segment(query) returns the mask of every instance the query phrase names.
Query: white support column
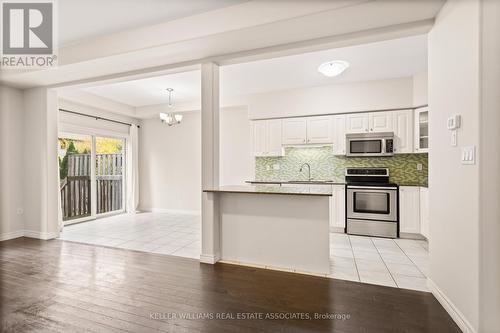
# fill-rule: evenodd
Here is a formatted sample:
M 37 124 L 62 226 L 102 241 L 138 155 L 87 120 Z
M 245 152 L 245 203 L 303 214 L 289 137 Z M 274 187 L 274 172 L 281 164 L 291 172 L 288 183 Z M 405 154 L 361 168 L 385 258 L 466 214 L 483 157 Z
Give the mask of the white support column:
M 212 63 L 203 63 L 201 69 L 201 104 L 202 160 L 202 189 L 219 186 L 219 65 Z M 202 192 L 202 252 L 200 258 L 200 262 L 213 264 L 220 259 L 220 230 L 219 203 L 217 194 Z
M 58 110 L 57 93 L 53 90 L 42 88 L 33 88 L 24 91 L 25 156 L 24 199 L 25 203 L 24 218 L 25 236 L 43 239 L 57 238 L 59 234 L 59 191 L 57 150 L 58 138 Z

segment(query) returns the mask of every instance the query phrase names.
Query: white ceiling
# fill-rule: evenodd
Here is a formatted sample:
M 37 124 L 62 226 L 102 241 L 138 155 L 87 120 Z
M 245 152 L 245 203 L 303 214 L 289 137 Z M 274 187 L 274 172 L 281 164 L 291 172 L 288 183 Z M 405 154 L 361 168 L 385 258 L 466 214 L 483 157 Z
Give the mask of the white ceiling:
M 76 43 L 84 39 L 154 24 L 193 15 L 244 2 L 244 0 L 131 0 L 64 0 L 58 2 L 58 36 L 59 46 L 65 46 Z
M 221 92 L 222 98 L 229 98 L 267 92 L 314 86 L 405 77 L 427 70 L 427 35 L 422 35 L 393 40 L 323 51 L 252 62 L 221 67 Z M 164 90 L 168 87 L 175 88 L 174 101 L 179 103 L 200 100 L 200 71 L 191 71 L 171 75 L 117 83 L 83 89 L 88 92 L 135 107 L 166 103 L 168 94 Z M 326 77 L 317 72 L 317 68 L 321 63 L 335 59 L 348 61 L 351 65 L 344 73 L 337 77 L 332 78 Z

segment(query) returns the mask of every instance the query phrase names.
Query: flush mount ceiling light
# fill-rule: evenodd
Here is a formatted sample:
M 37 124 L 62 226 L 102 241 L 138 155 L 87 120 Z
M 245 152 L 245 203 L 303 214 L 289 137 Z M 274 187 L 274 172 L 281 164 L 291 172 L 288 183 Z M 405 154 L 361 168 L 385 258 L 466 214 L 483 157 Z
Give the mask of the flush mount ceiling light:
M 328 77 L 334 77 L 339 75 L 343 72 L 349 67 L 349 63 L 346 61 L 338 60 L 334 60 L 336 61 L 330 61 L 322 64 L 318 67 L 318 71 L 322 74 Z
M 160 113 L 159 116 L 161 121 L 169 126 L 180 124 L 183 118 L 183 114 L 174 114 L 173 112 L 170 112 L 166 113 Z M 168 100 L 168 106 L 170 109 L 173 108 L 172 95 L 172 94 L 174 90 L 173 88 L 168 88 L 166 89 L 169 95 Z

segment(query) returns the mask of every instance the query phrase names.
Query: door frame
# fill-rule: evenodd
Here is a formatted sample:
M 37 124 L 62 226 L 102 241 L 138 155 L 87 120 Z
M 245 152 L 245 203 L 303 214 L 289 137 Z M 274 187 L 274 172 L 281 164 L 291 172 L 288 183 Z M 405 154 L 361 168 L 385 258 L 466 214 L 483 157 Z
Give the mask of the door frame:
M 91 137 L 91 164 L 90 168 L 91 188 L 91 212 L 90 216 L 63 221 L 63 226 L 65 226 L 111 216 L 125 213 L 126 209 L 127 177 L 128 169 L 127 157 L 128 155 L 127 147 L 130 136 L 127 134 L 113 131 L 94 128 L 77 126 L 68 124 L 64 126 L 64 130 L 60 130 L 58 133 L 58 138 L 73 134 L 89 136 Z M 97 214 L 97 199 L 96 192 L 97 188 L 96 183 L 95 165 L 96 155 L 96 137 L 104 137 L 123 140 L 123 152 L 124 166 L 122 173 L 122 209 L 104 213 Z

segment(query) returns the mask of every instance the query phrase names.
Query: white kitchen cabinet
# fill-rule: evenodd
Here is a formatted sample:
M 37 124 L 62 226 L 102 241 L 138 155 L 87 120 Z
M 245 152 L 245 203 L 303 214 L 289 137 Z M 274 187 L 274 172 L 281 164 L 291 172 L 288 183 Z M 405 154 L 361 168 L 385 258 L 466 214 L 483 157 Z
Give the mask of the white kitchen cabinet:
M 260 120 L 252 121 L 252 134 L 253 152 L 254 156 L 283 156 L 282 143 L 282 125 L 280 119 L 276 119 L 274 120 Z
M 346 133 L 387 132 L 393 131 L 393 116 L 392 112 L 372 112 L 368 113 L 364 113 L 346 114 Z
M 414 149 L 413 138 L 413 120 L 414 122 L 413 110 L 402 110 L 400 111 L 394 111 L 393 114 L 394 145 L 394 151 L 396 154 L 400 153 L 413 153 Z
M 282 143 L 286 145 L 301 144 L 307 144 L 307 118 L 288 118 L 282 120 Z
M 369 116 L 369 132 L 389 132 L 393 130 L 393 113 L 391 112 L 373 112 L 368 114 Z
M 429 203 L 428 188 L 426 187 L 420 187 L 420 224 L 421 234 L 429 240 Z
M 415 152 L 419 153 L 428 152 L 429 148 L 429 127 L 428 123 L 429 119 L 429 114 L 428 107 L 422 107 L 424 108 L 419 108 L 415 110 L 414 130 L 415 130 Z
M 272 120 L 267 120 L 267 156 L 283 156 L 282 137 L 282 123 L 281 119 L 276 119 Z
M 357 133 L 368 132 L 369 130 L 369 117 L 368 113 L 355 113 L 353 114 L 348 114 L 346 115 L 345 126 L 345 132 L 348 133 Z
M 317 117 L 291 118 L 283 119 L 282 123 L 283 129 L 282 143 L 285 145 L 306 144 L 320 144 L 331 143 L 333 142 L 332 131 L 332 116 L 319 116 Z
M 266 120 L 258 120 L 256 121 L 252 121 L 252 149 L 254 156 L 265 156 L 266 151 L 267 131 L 267 127 Z
M 346 151 L 346 115 L 337 115 L 333 117 L 333 155 L 345 155 Z
M 330 231 L 335 232 L 344 232 L 345 230 L 345 185 L 332 185 L 332 196 L 330 199 Z
M 400 232 L 404 233 L 421 234 L 420 225 L 420 188 L 416 186 L 401 186 L 399 189 L 399 197 L 400 219 Z
M 333 125 L 332 120 L 334 119 L 330 116 L 319 116 L 317 117 L 311 117 L 307 118 L 307 122 L 306 131 L 307 140 L 306 140 L 308 144 L 314 144 L 333 143 L 332 127 Z

